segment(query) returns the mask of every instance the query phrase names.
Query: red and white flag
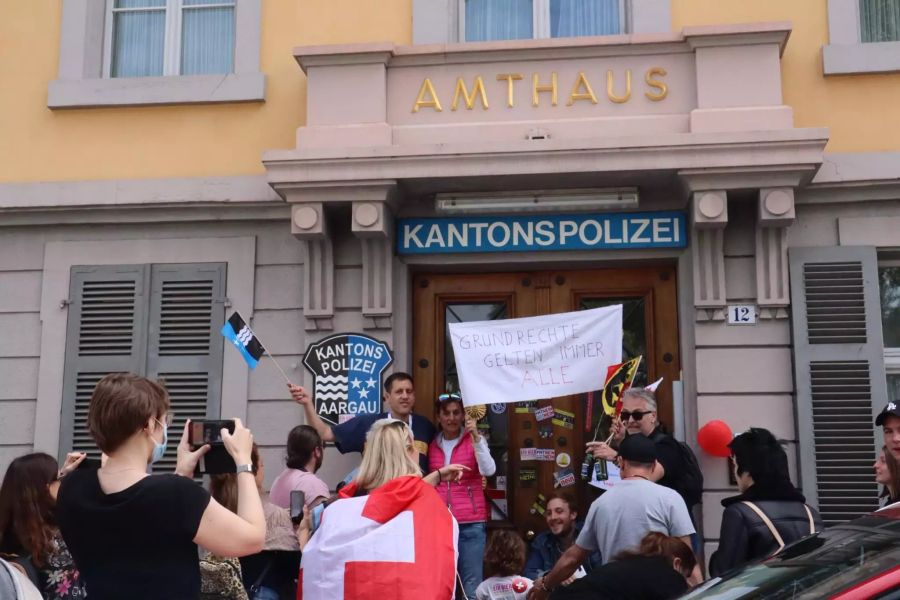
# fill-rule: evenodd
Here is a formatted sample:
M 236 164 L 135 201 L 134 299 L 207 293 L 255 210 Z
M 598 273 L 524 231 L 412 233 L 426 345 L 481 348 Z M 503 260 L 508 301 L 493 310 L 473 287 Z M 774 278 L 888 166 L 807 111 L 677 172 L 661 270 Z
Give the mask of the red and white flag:
M 329 506 L 323 514 L 321 524 L 303 551 L 297 600 L 448 600 L 454 597 L 458 530 L 457 523 L 434 489 L 418 477 L 408 476 L 395 479 L 365 496 L 352 498 L 356 484 L 350 484 L 341 490 L 342 498 Z

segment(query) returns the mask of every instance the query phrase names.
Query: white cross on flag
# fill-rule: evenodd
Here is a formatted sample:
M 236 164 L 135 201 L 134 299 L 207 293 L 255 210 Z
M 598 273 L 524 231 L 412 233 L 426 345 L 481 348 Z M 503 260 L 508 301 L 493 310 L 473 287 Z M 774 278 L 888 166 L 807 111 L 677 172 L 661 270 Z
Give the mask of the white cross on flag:
M 454 596 L 458 528 L 457 523 L 432 486 L 423 482 L 421 478 L 409 476 L 395 479 L 366 496 L 351 497 L 356 490 L 355 482 L 341 490 L 342 499 L 331 504 L 323 513 L 322 523 L 303 551 L 297 600 L 447 600 Z

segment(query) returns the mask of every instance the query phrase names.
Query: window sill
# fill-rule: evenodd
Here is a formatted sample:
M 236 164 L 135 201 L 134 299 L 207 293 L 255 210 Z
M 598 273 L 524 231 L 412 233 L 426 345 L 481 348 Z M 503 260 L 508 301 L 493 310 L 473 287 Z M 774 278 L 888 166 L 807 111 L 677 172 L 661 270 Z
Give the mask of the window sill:
M 101 107 L 244 102 L 257 102 L 265 100 L 265 74 L 257 72 L 236 74 L 162 77 L 153 77 L 64 80 L 60 79 L 50 82 L 48 93 L 48 108 L 55 109 Z
M 835 44 L 823 46 L 823 65 L 824 75 L 835 75 L 900 72 L 900 42 L 883 42 L 879 43 Z

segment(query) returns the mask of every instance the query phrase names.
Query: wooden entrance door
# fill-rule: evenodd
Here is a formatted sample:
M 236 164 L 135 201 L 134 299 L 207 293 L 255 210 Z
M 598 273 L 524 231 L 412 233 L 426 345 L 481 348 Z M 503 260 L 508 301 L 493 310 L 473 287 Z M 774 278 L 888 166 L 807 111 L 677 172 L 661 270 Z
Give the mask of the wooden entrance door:
M 417 395 L 416 412 L 436 421 L 436 398 L 440 393 L 458 390 L 458 381 L 447 323 L 481 321 L 565 312 L 622 303 L 623 307 L 623 357 L 645 356 L 635 384 L 642 385 L 665 376 L 665 381 L 658 391 L 660 421 L 672 427 L 672 381 L 679 378 L 676 284 L 674 267 L 467 274 L 419 274 L 414 279 L 413 368 Z M 519 448 L 526 447 L 551 448 L 569 455 L 577 481 L 574 487 L 562 488 L 577 497 L 582 508 L 581 517 L 585 517 L 589 495 L 578 474 L 584 455 L 584 442 L 593 438 L 593 428 L 586 424 L 586 394 L 537 402 L 538 406 L 549 405 L 575 414 L 575 424 L 571 429 L 554 423 L 551 430 L 537 422 L 532 411 L 516 404 L 491 406 L 482 425 L 488 427 L 491 451 L 498 466 L 497 476 L 505 477 L 508 519 L 522 532 L 542 530 L 546 525 L 535 505 L 541 493 L 545 497 L 554 491 L 554 473 L 562 469 L 553 462 L 530 462 L 520 465 Z M 488 488 L 494 491 L 499 483 L 496 476 L 488 479 Z M 598 388 L 602 386 L 603 374 L 598 374 Z

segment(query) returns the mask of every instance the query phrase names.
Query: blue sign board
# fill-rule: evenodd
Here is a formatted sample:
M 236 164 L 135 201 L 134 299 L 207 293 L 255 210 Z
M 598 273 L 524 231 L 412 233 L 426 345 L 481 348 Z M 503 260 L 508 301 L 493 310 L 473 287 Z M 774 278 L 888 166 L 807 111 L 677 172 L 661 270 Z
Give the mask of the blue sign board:
M 545 215 L 472 216 L 445 218 L 415 218 L 398 220 L 397 249 L 399 254 L 511 252 L 659 248 L 683 248 L 687 246 L 685 214 L 677 211 L 593 214 Z

